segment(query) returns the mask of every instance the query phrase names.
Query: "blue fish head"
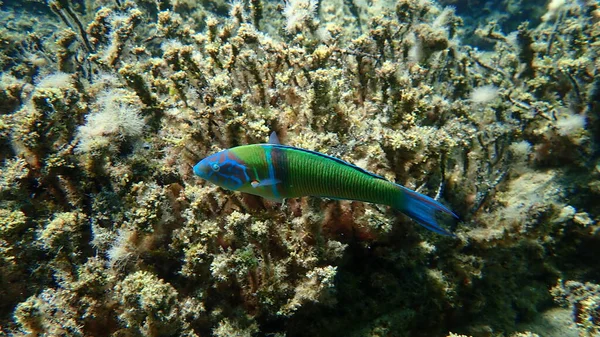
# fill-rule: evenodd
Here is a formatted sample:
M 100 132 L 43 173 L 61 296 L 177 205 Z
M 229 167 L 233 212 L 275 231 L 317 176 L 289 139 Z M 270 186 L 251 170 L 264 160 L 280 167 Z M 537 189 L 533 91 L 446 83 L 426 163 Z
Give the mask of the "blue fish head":
M 221 187 L 231 190 L 238 190 L 243 184 L 248 183 L 250 179 L 247 173 L 247 169 L 243 162 L 238 158 L 229 150 L 225 150 L 204 158 L 193 167 L 194 174 Z

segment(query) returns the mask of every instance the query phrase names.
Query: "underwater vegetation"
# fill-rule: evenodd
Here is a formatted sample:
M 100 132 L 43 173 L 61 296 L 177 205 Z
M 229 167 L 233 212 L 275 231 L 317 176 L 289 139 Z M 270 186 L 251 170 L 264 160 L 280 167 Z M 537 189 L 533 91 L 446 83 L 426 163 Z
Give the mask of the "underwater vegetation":
M 553 0 L 539 4 L 531 21 L 507 24 L 491 18 L 509 4 L 500 1 L 488 20 L 472 20 L 482 14 L 465 13 L 466 21 L 454 11 L 480 8 L 481 1 L 377 0 L 372 1 L 306 0 L 273 1 L 117 0 L 3 1 L 0 15 L 0 336 L 367 336 L 564 336 L 534 322 L 560 315 L 574 336 L 597 336 L 600 332 L 600 202 L 600 103 L 600 6 L 597 1 Z M 450 229 L 457 237 L 436 235 L 388 207 L 358 202 L 306 197 L 287 199 L 283 205 L 252 195 L 222 189 L 195 176 L 192 167 L 203 157 L 236 146 L 266 142 L 271 131 L 276 131 L 284 144 L 333 156 L 442 202 L 462 220 Z M 510 5 L 531 9 L 529 2 L 512 1 Z M 481 49 L 469 42 L 485 43 Z

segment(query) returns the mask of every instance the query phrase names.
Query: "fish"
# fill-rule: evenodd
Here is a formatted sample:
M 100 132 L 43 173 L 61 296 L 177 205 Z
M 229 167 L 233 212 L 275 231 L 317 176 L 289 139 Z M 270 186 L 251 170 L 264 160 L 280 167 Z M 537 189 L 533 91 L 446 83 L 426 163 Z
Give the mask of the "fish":
M 403 213 L 425 228 L 441 235 L 454 236 L 451 232 L 443 228 L 441 224 L 443 218 L 458 219 L 457 215 L 438 201 L 343 160 L 323 153 L 281 144 L 275 132 L 270 135 L 269 143 L 244 145 L 222 150 L 199 161 L 192 169 L 195 175 L 225 189 L 257 195 L 275 202 L 282 202 L 286 199 L 308 196 L 345 200 L 351 200 L 386 205 Z

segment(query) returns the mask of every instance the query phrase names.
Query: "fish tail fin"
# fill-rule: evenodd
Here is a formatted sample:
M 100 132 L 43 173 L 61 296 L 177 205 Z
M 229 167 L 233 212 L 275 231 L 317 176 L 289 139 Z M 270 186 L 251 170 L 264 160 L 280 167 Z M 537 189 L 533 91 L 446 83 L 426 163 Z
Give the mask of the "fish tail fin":
M 431 198 L 400 185 L 398 185 L 400 188 L 402 193 L 396 206 L 394 207 L 411 218 L 422 226 L 436 233 L 449 236 L 454 236 L 454 234 L 441 227 L 438 218 L 438 213 L 448 215 L 458 220 L 458 216 L 449 209 L 437 201 Z

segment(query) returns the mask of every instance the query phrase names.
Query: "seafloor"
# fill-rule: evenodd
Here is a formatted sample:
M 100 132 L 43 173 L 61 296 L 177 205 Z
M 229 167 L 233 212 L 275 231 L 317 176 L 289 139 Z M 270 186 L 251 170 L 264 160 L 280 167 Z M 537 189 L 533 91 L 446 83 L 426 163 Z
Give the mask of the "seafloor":
M 369 0 L 203 0 L 25 0 L 4 2 L 0 7 L 0 336 L 345 336 L 591 337 L 600 335 L 600 14 L 599 1 Z M 191 168 L 201 157 L 237 145 L 265 142 L 273 130 L 284 143 L 336 156 L 443 202 L 460 216 L 452 238 L 429 232 L 401 214 L 383 206 L 309 197 L 285 201 L 283 205 L 216 187 L 194 176 Z

